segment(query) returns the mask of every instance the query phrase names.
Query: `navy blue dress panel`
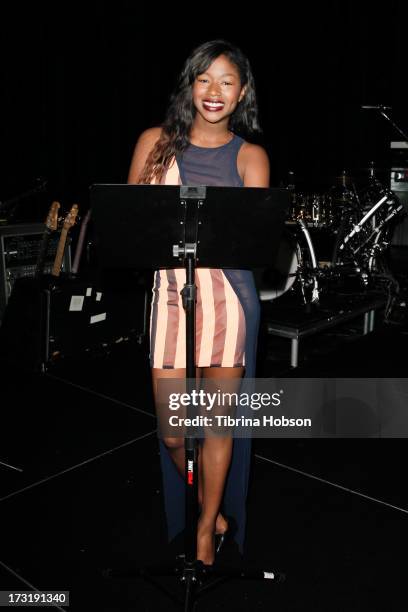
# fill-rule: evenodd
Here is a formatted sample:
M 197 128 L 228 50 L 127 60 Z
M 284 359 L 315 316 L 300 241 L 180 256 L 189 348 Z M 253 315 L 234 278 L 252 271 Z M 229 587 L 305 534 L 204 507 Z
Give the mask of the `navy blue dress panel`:
M 233 139 L 228 144 L 213 148 L 200 147 L 192 144 L 181 154 L 176 156 L 176 160 L 179 167 L 180 175 L 182 184 L 195 186 L 199 185 L 214 186 L 242 187 L 243 183 L 237 169 L 237 158 L 239 150 L 244 142 L 242 138 L 234 135 Z
M 183 154 L 177 158 L 182 184 L 195 186 L 199 185 L 244 187 L 237 169 L 237 154 L 244 140 L 236 135 L 230 142 L 218 148 L 204 148 L 190 145 Z M 234 517 L 238 527 L 235 538 L 242 555 L 245 537 L 246 515 L 246 506 L 251 458 L 251 438 L 234 438 L 232 457 L 225 487 L 222 508 L 225 515 Z M 229 270 L 223 269 L 224 273 L 236 293 L 244 311 L 246 326 L 245 353 L 245 378 L 255 378 L 257 341 L 260 315 L 260 306 L 252 272 L 248 270 Z M 185 528 L 185 501 L 184 482 L 176 468 L 164 443 L 160 440 L 160 455 L 163 481 L 164 501 L 169 541 Z M 247 415 L 246 409 L 238 406 L 236 416 Z

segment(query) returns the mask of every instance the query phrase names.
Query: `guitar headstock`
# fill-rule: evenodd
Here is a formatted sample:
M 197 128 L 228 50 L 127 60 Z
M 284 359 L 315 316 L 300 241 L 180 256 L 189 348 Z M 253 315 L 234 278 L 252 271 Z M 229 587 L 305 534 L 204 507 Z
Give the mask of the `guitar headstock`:
M 47 217 L 45 221 L 45 225 L 48 230 L 52 231 L 56 231 L 58 227 L 58 212 L 60 207 L 60 203 L 58 201 L 54 201 L 51 205 Z
M 66 216 L 65 217 L 63 225 L 63 229 L 68 230 L 75 225 L 77 216 L 78 214 L 78 206 L 77 204 L 73 204 L 70 210 Z

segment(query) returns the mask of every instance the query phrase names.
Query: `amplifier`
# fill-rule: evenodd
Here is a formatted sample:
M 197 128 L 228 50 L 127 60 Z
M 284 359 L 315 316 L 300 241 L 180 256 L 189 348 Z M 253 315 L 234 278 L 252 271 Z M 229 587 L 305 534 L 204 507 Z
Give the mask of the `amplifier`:
M 61 277 L 56 278 L 44 275 L 40 278 L 20 278 L 16 280 L 5 310 L 0 328 L 0 360 L 26 370 L 44 371 L 63 358 L 77 358 L 82 356 L 95 354 L 132 337 L 140 343 L 146 338 L 148 328 L 147 309 L 147 296 L 144 284 L 138 284 L 134 275 L 128 272 L 123 288 L 114 290 L 107 281 Z
M 404 168 L 391 168 L 391 178 L 390 185 L 391 189 L 399 199 L 403 205 L 407 216 L 395 228 L 392 240 L 392 245 L 397 246 L 408 246 L 408 167 Z
M 1 320 L 15 281 L 19 278 L 26 277 L 34 277 L 37 259 L 44 231 L 44 223 L 33 223 L 29 224 L 21 224 L 0 226 L 0 320 Z M 50 236 L 44 268 L 44 273 L 50 273 L 53 265 L 59 240 L 59 233 L 55 233 Z M 70 239 L 68 236 L 62 267 L 63 271 L 69 273 L 71 269 Z
M 390 188 L 400 200 L 403 205 L 406 212 L 408 213 L 408 143 L 404 141 L 393 141 L 390 143 L 391 165 Z M 391 243 L 394 246 L 408 246 L 408 214 L 403 221 L 396 226 Z

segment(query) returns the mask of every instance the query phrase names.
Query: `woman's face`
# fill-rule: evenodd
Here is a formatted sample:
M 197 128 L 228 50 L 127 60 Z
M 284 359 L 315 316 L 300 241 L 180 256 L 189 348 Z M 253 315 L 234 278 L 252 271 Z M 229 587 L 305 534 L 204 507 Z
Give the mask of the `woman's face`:
M 223 120 L 228 120 L 245 93 L 245 87 L 242 87 L 237 66 L 231 62 L 226 56 L 221 55 L 214 60 L 204 73 L 197 76 L 192 88 L 193 100 L 194 105 L 198 113 L 207 121 L 213 123 L 217 123 Z

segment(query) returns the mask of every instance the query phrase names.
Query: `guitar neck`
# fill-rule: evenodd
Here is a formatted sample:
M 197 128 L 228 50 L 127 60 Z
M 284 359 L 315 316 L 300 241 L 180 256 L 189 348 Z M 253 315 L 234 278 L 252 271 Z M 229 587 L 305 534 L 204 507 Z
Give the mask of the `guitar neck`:
M 62 261 L 65 249 L 68 232 L 68 228 L 64 228 L 61 230 L 61 234 L 56 254 L 54 262 L 52 271 L 52 275 L 58 277 L 60 273 L 62 265 Z

